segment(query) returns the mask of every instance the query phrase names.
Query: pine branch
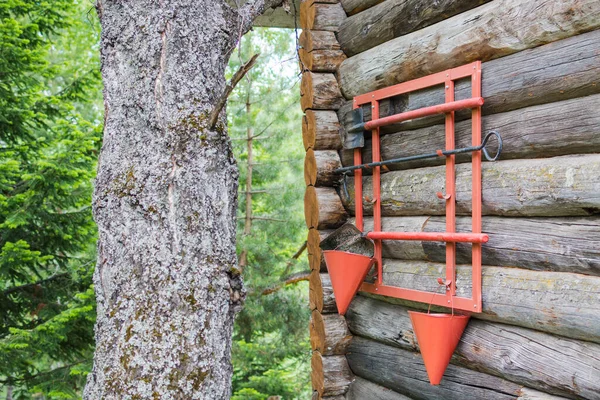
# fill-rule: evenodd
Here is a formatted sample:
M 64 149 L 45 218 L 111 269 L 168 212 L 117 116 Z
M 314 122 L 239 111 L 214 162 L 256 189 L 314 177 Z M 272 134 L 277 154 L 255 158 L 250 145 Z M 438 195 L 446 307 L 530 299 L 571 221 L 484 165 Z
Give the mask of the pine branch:
M 267 288 L 262 291 L 262 295 L 268 295 L 273 293 L 281 289 L 286 286 L 298 283 L 298 282 L 305 281 L 309 280 L 310 275 L 310 271 L 304 271 L 292 274 L 284 278 L 279 282 L 271 287 Z
M 11 379 L 11 378 L 0 380 L 0 384 L 9 385 L 13 385 L 17 383 L 30 381 L 35 379 L 47 376 L 51 376 L 52 374 L 66 370 L 83 363 L 92 361 L 88 359 L 84 359 L 53 369 L 53 370 L 41 372 L 37 374 L 27 376 L 20 378 Z
M 246 63 L 242 64 L 226 86 L 209 117 L 208 124 L 210 130 L 213 130 L 215 127 L 220 113 L 226 105 L 228 97 L 239 82 L 254 65 L 257 59 L 260 54 L 258 53 L 250 58 Z
M 258 216 L 252 216 L 251 219 L 254 220 L 263 220 L 267 221 L 284 222 L 289 222 L 286 220 L 278 219 L 270 217 Z M 241 216 L 239 217 L 236 218 L 238 219 L 245 219 L 245 217 Z
M 47 278 L 36 282 L 23 285 L 19 286 L 12 287 L 3 291 L 1 296 L 6 296 L 16 292 L 24 291 L 28 289 L 31 289 L 39 285 L 43 285 L 51 282 L 55 280 L 60 280 L 71 275 L 68 273 L 62 273 L 56 274 L 51 276 Z

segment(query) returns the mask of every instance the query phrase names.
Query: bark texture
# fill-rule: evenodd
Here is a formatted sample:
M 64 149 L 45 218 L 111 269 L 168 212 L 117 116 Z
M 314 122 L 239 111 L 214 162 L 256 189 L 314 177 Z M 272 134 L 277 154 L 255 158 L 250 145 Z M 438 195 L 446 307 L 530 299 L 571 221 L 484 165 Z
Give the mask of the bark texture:
M 224 399 L 230 397 L 232 368 L 230 362 L 231 335 L 234 315 L 243 297 L 242 279 L 236 274 L 235 239 L 238 171 L 226 130 L 225 112 L 221 114 L 214 130 L 208 127 L 207 118 L 225 87 L 224 68 L 237 39 L 249 28 L 254 17 L 276 1 L 250 1 L 239 10 L 233 9 L 224 1 L 184 0 L 122 2 L 115 0 L 98 0 L 97 7 L 102 26 L 101 49 L 105 104 L 105 131 L 94 196 L 94 215 L 99 228 L 98 261 L 94 279 L 98 305 L 96 332 L 97 350 L 84 395 L 85 399 Z

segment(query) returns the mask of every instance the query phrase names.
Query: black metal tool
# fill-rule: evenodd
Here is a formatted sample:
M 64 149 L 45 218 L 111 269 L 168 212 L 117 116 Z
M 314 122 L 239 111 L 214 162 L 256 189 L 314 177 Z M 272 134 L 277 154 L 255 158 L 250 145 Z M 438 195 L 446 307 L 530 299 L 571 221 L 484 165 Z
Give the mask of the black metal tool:
M 503 143 L 501 136 L 496 130 L 488 132 L 479 146 L 474 146 L 445 151 L 443 150 L 438 150 L 437 152 L 405 157 L 397 158 L 378 162 L 362 164 L 358 165 L 340 168 L 333 171 L 344 175 L 343 184 L 345 193 L 348 198 L 349 195 L 347 189 L 347 185 L 346 180 L 348 173 L 358 169 L 370 169 L 374 167 L 424 159 L 441 157 L 477 151 L 481 150 L 487 161 L 496 161 L 499 157 L 502 151 Z M 492 158 L 485 147 L 492 136 L 496 137 L 498 143 L 496 153 Z

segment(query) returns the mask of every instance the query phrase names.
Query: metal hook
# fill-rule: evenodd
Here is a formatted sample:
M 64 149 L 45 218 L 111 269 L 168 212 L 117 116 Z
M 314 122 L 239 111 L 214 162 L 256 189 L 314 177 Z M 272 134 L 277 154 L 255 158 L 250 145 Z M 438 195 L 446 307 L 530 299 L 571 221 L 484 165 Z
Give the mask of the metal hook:
M 496 161 L 499 157 L 502 151 L 503 143 L 502 139 L 500 135 L 497 131 L 489 131 L 484 138 L 480 147 L 485 157 L 488 161 Z M 490 157 L 490 156 L 485 146 L 486 146 L 487 143 L 491 136 L 495 136 L 498 142 L 498 147 L 496 153 L 494 157 Z
M 349 193 L 347 187 L 347 180 L 348 172 L 344 172 L 343 175 L 343 185 L 345 195 L 348 200 L 350 198 Z

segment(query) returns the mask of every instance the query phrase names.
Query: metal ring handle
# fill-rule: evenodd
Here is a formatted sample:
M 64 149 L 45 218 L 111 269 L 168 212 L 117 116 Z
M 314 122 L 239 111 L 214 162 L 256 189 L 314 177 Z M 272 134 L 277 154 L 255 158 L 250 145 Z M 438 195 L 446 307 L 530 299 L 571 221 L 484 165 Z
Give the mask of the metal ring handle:
M 497 131 L 489 131 L 484 138 L 484 139 L 481 146 L 483 154 L 488 161 L 496 161 L 499 157 L 502 151 L 503 143 L 501 136 Z M 485 146 L 486 146 L 488 141 L 492 136 L 495 136 L 498 142 L 498 147 L 496 153 L 493 158 L 490 156 Z

